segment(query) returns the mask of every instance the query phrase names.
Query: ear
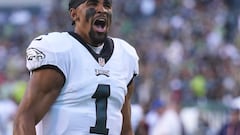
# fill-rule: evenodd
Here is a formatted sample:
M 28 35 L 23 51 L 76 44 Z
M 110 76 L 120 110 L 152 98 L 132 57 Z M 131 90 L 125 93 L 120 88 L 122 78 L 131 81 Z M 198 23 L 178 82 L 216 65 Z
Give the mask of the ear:
M 77 18 L 77 14 L 76 9 L 72 8 L 71 8 L 69 12 L 70 12 L 70 16 L 72 20 L 72 21 L 76 21 L 78 17 Z

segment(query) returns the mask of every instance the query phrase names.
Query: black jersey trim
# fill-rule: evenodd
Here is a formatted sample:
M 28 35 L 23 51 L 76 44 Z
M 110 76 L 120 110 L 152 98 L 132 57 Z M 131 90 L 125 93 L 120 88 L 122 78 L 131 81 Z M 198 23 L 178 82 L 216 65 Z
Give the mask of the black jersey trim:
M 31 71 L 35 71 L 45 69 L 52 69 L 56 71 L 62 75 L 64 79 L 64 83 L 65 85 L 66 78 L 63 72 L 62 73 L 62 69 L 61 71 L 57 66 L 53 65 L 44 65 L 40 67 L 33 70 Z
M 127 87 L 132 83 L 134 79 L 137 75 L 138 74 L 133 74 L 133 76 L 129 82 L 127 86 Z
M 100 54 L 95 53 L 87 44 L 86 41 L 85 43 L 81 36 L 74 32 L 68 32 L 68 33 L 82 44 L 91 54 L 98 63 L 98 58 L 102 57 L 103 59 L 104 57 L 106 64 L 107 62 L 111 57 L 113 53 L 114 47 L 114 43 L 112 39 L 110 38 L 106 38 L 106 40 L 104 42 L 104 46 L 101 52 L 100 53 Z

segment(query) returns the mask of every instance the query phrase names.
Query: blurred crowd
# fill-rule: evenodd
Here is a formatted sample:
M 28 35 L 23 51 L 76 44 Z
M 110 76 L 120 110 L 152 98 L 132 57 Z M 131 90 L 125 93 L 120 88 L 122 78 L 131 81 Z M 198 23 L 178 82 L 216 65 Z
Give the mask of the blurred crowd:
M 239 14 L 240 10 L 240 0 L 113 0 L 114 13 L 112 26 L 110 36 L 123 38 L 136 48 L 140 58 L 140 74 L 136 80 L 135 92 L 133 98 L 133 125 L 137 135 L 213 135 L 217 134 L 221 127 L 227 122 L 232 110 L 231 102 L 240 95 L 240 36 L 239 32 L 240 28 Z M 32 7 L 0 8 L 0 121 L 0 135 L 7 135 L 11 134 L 12 119 L 14 118 L 14 113 L 26 87 L 26 83 L 29 77 L 28 71 L 25 66 L 25 50 L 33 38 L 39 35 L 54 31 L 72 31 L 72 25 L 67 10 L 68 1 L 64 0 L 53 0 L 52 5 L 41 7 Z

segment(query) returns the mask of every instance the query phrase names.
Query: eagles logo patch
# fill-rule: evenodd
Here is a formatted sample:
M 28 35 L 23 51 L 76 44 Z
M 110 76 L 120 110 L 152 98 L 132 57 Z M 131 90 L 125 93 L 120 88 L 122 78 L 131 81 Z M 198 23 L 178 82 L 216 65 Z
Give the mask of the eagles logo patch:
M 44 53 L 35 48 L 29 48 L 29 50 L 28 48 L 26 52 L 27 54 L 27 60 L 30 61 L 34 61 L 32 60 L 36 61 L 39 61 L 45 58 L 46 57 Z

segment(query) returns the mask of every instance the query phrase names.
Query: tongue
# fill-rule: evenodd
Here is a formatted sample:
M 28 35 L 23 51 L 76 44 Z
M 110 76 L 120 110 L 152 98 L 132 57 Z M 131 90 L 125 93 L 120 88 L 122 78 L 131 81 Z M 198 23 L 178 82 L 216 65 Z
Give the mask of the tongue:
M 102 33 L 106 31 L 105 27 L 101 27 L 100 25 L 94 25 L 93 27 L 96 32 Z

